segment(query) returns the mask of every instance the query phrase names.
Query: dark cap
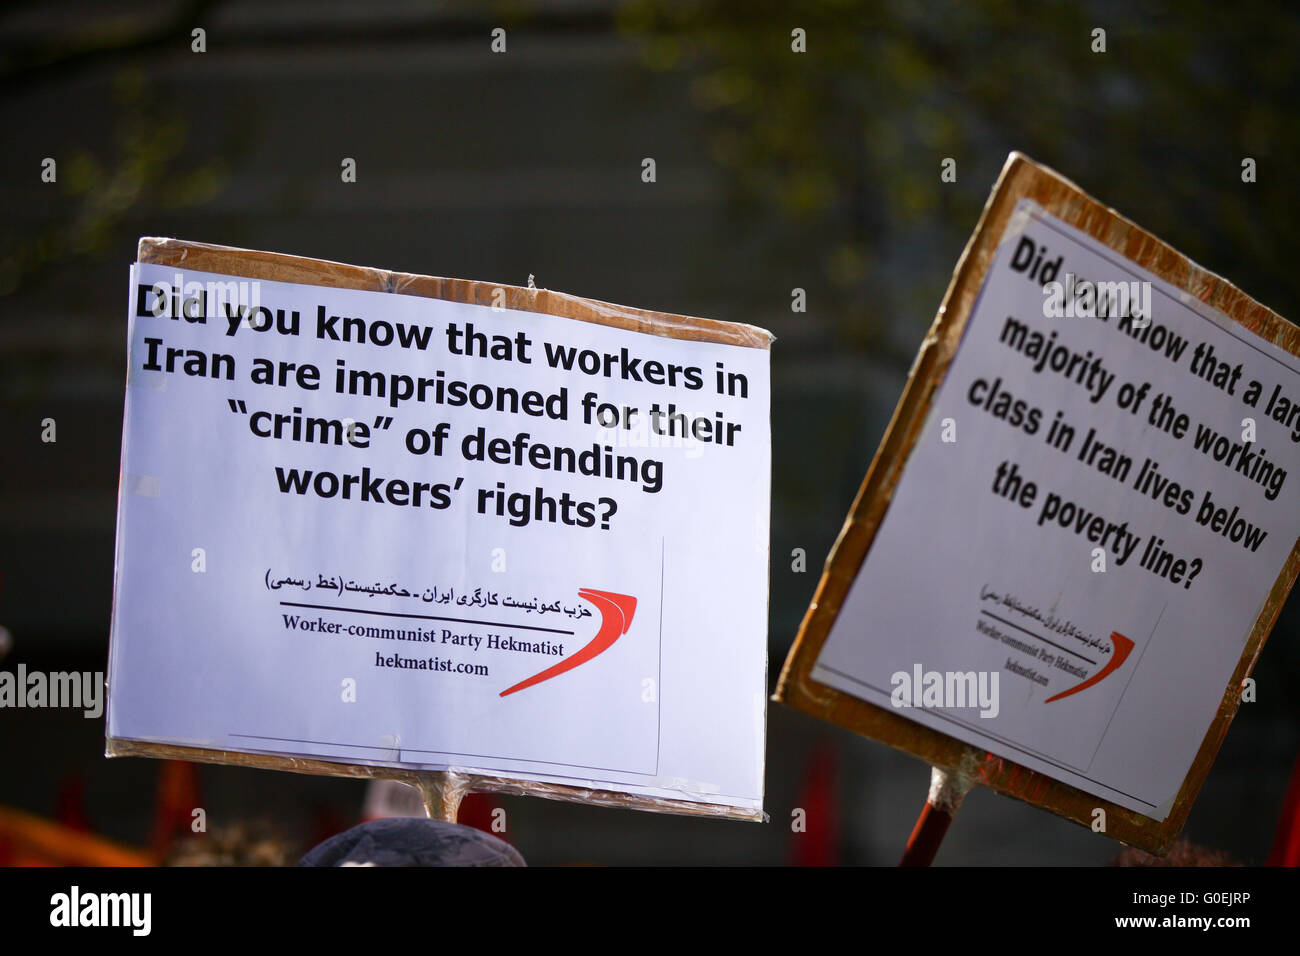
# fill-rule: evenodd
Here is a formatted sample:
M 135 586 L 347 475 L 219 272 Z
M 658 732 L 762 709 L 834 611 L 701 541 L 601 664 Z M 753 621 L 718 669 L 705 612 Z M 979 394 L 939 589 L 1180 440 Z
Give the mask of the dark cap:
M 512 846 L 495 836 L 473 828 L 449 822 L 424 818 L 385 818 L 361 824 L 331 838 L 313 848 L 299 862 L 299 866 L 488 867 L 526 867 L 524 859 Z

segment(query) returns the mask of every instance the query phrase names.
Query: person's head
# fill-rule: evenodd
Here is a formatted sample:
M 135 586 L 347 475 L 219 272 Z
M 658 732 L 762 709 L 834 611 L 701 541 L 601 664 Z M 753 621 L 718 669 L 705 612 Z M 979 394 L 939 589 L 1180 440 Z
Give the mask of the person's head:
M 526 865 L 521 855 L 512 846 L 495 836 L 467 826 L 428 818 L 394 817 L 368 821 L 323 842 L 307 853 L 297 865 L 304 866 L 367 866 L 442 867 L 453 866 L 510 867 Z

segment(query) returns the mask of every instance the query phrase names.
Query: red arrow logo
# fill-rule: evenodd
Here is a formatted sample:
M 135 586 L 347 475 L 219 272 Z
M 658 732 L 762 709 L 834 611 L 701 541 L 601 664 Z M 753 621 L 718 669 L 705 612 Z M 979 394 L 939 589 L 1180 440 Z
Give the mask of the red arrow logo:
M 638 599 L 628 595 L 589 589 L 579 589 L 579 596 L 596 606 L 602 616 L 601 626 L 594 638 L 580 650 L 552 666 L 502 691 L 499 696 L 504 697 L 560 675 L 596 657 L 607 649 L 630 628 Z
M 1121 666 L 1135 645 L 1131 640 L 1118 632 L 1112 632 L 1111 639 L 1114 646 L 1111 659 L 1104 667 L 1091 677 L 1071 688 L 1047 699 L 1044 703 L 1049 703 L 1074 694 L 1098 683 Z

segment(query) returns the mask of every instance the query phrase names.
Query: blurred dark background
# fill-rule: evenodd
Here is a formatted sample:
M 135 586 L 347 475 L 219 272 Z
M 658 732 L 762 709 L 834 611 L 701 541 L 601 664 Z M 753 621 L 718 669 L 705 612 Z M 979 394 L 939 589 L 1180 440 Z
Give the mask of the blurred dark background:
M 106 664 L 125 363 L 127 268 L 140 235 L 172 236 L 421 273 L 539 286 L 641 307 L 753 323 L 774 331 L 770 673 L 774 680 L 946 284 L 1008 150 L 1023 150 L 1287 317 L 1300 315 L 1298 139 L 1300 13 L 1291 4 L 996 2 L 579 2 L 120 2 L 7 3 L 0 7 L 0 199 L 0 622 L 14 638 L 3 668 L 102 670 Z M 503 797 L 511 840 L 532 863 L 895 863 L 926 795 L 928 767 L 889 748 L 772 704 L 769 711 L 767 825 L 710 821 Z M 159 762 L 102 758 L 104 724 L 68 711 L 0 709 L 0 803 L 143 847 L 156 836 Z M 1255 671 L 1259 700 L 1243 706 L 1187 825 L 1189 838 L 1251 864 L 1266 860 L 1300 741 L 1300 612 L 1290 601 Z M 358 820 L 364 783 L 205 765 L 196 775 L 210 830 L 265 820 L 299 849 Z M 1121 848 L 1110 840 L 1024 804 L 977 790 L 962 809 L 936 862 L 950 864 L 1103 864 Z M 808 833 L 791 833 L 792 808 L 808 808 Z M 342 158 L 356 159 L 357 182 L 340 182 Z M 40 441 L 44 418 L 57 421 L 57 443 Z M 44 158 L 57 160 L 57 182 L 41 182 Z M 657 182 L 641 182 L 645 157 L 656 159 Z M 940 181 L 943 159 L 956 160 L 956 182 Z M 1256 182 L 1242 182 L 1243 159 L 1256 160 Z M 791 311 L 793 289 L 805 290 L 807 311 Z M 791 51 L 794 29 L 805 31 L 807 53 Z M 506 52 L 491 52 L 496 27 L 506 30 Z M 795 548 L 806 550 L 807 571 L 791 570 Z

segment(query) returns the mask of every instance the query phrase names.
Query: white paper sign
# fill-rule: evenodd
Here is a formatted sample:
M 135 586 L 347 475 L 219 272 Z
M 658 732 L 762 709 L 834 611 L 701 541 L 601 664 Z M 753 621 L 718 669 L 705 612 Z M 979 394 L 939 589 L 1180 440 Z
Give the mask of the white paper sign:
M 1300 457 L 1300 374 L 1297 359 L 1023 199 L 1012 217 L 953 360 L 869 553 L 821 650 L 814 679 L 1157 820 L 1165 818 L 1211 723 L 1265 600 L 1300 534 L 1296 487 Z
M 763 787 L 770 447 L 768 351 L 652 336 L 574 320 L 410 296 L 246 280 L 137 264 L 131 278 L 129 349 L 110 674 L 109 736 L 144 741 L 412 768 L 463 770 L 761 810 Z

